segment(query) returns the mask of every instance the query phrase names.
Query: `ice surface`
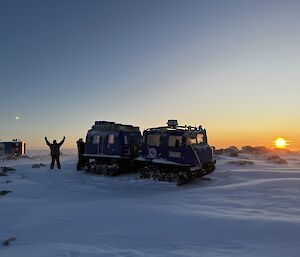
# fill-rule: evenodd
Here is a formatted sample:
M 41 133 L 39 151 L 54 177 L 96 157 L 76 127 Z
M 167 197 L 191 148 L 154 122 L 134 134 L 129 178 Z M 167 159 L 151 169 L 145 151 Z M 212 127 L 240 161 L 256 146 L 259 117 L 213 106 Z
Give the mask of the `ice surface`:
M 11 190 L 11 193 L 0 197 L 0 241 L 16 236 L 16 241 L 5 247 L 0 245 L 0 257 L 48 257 L 57 256 L 61 257 L 136 256 L 223 256 L 261 256 L 266 257 L 299 256 L 300 250 L 299 240 L 300 236 L 300 156 L 295 154 L 281 157 L 289 162 L 285 165 L 270 163 L 265 156 L 240 156 L 236 158 L 225 156 L 218 156 L 216 171 L 210 175 L 211 181 L 198 179 L 191 184 L 178 187 L 174 184 L 149 180 L 138 180 L 134 174 L 112 177 L 99 176 L 76 171 L 76 157 L 73 152 L 62 155 L 62 171 L 50 171 L 48 151 L 37 151 L 31 154 L 32 158 L 1 162 L 0 166 L 8 166 L 16 168 L 16 172 L 0 178 L 0 190 Z M 246 158 L 255 164 L 242 166 L 230 164 L 231 161 L 242 160 Z M 44 163 L 48 166 L 35 169 L 31 168 L 34 163 Z

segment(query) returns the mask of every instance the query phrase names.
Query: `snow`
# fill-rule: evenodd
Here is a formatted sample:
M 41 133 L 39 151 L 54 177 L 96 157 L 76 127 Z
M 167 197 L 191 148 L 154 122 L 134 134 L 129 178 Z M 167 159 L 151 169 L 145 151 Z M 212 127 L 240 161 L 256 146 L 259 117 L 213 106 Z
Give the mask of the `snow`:
M 0 166 L 14 167 L 16 172 L 0 178 L 0 190 L 9 190 L 13 192 L 0 197 L 0 241 L 16 236 L 16 241 L 5 247 L 0 245 L 0 256 L 7 257 L 17 256 L 28 257 L 57 257 L 140 256 L 207 256 L 211 257 L 222 256 L 261 256 L 266 257 L 299 256 L 300 248 L 299 240 L 300 236 L 300 154 L 282 156 L 289 164 L 276 164 L 268 162 L 266 156 L 241 156 L 237 158 L 217 155 L 217 170 L 209 176 L 212 180 L 197 179 L 191 184 L 178 187 L 174 184 L 149 180 L 138 180 L 133 173 L 115 177 L 100 176 L 76 171 L 76 156 L 73 152 L 62 155 L 62 171 L 50 170 L 48 152 L 38 151 L 31 154 L 32 158 L 1 162 Z M 249 165 L 240 165 L 228 162 L 247 158 L 255 164 Z M 48 165 L 39 169 L 32 169 L 32 164 L 43 162 Z
M 179 164 L 175 162 L 166 160 L 167 159 L 160 158 L 162 159 L 148 159 L 143 157 L 139 157 L 135 159 L 139 161 L 144 161 L 148 162 L 150 161 L 154 163 L 165 164 L 171 165 L 184 166 L 188 166 L 188 164 Z
M 104 158 L 108 157 L 110 158 L 114 158 L 118 159 L 122 157 L 119 155 L 115 155 L 99 154 L 84 154 L 83 156 L 94 158 L 100 157 Z

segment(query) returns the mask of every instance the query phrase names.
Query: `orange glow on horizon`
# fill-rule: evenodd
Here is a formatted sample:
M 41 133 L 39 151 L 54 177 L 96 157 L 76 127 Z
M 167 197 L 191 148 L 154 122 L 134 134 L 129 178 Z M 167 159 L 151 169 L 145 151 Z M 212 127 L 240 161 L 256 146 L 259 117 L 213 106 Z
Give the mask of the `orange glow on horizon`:
M 243 146 L 264 146 L 268 148 L 277 148 L 281 147 L 281 149 L 288 149 L 292 151 L 300 151 L 300 139 L 299 135 L 295 135 L 293 134 L 289 135 L 289 139 L 283 138 L 285 141 L 278 140 L 277 147 L 275 143 L 277 138 L 280 138 L 274 133 L 257 133 L 256 131 L 252 133 L 239 133 L 236 131 L 233 133 L 227 130 L 226 133 L 221 134 L 216 131 L 212 131 L 208 130 L 208 140 L 210 145 L 214 146 L 218 149 L 222 148 L 226 148 L 230 146 L 235 146 L 239 148 Z

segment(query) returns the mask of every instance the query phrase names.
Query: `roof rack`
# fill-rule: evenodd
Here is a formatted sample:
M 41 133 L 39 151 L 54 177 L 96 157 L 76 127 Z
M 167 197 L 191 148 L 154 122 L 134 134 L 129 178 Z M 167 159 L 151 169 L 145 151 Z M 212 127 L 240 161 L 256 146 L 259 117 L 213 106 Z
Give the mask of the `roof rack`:
M 165 131 L 169 130 L 172 131 L 177 130 L 186 131 L 197 132 L 202 133 L 200 132 L 205 132 L 205 128 L 204 130 L 201 125 L 199 127 L 191 126 L 186 126 L 188 125 L 183 126 L 179 126 L 177 120 L 168 120 L 167 126 L 158 127 L 150 128 L 146 129 L 146 131 L 150 131 L 161 130 Z
M 101 131 L 124 131 L 133 132 L 137 132 L 139 131 L 139 127 L 137 127 L 130 125 L 122 124 L 113 122 L 105 121 L 95 121 L 95 123 L 92 127 L 92 130 Z

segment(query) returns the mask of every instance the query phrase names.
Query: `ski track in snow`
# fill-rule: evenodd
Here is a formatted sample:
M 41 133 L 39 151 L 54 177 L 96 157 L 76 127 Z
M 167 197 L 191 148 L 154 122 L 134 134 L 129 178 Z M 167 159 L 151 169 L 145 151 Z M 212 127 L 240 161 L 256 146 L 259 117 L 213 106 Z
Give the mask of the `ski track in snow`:
M 239 158 L 218 156 L 216 171 L 209 176 L 212 180 L 197 179 L 190 184 L 178 187 L 170 183 L 136 179 L 135 174 L 128 174 L 115 177 L 107 177 L 76 171 L 76 156 L 72 153 L 62 155 L 62 171 L 48 169 L 50 159 L 46 152 L 38 152 L 30 159 L 24 159 L 2 162 L 0 166 L 10 166 L 16 168 L 16 172 L 4 177 L 0 177 L 0 190 L 11 190 L 12 193 L 0 197 L 0 241 L 13 236 L 18 239 L 8 247 L 0 246 L 0 256 L 7 257 L 17 256 L 28 257 L 81 257 L 116 256 L 121 257 L 149 256 L 153 257 L 176 256 L 207 256 L 211 257 L 242 256 L 260 256 L 265 257 L 300 256 L 300 164 L 300 155 L 282 157 L 288 160 L 288 165 L 272 164 L 260 156 L 246 156 L 255 164 L 242 166 L 228 163 Z M 48 166 L 32 170 L 32 164 L 43 162 Z

